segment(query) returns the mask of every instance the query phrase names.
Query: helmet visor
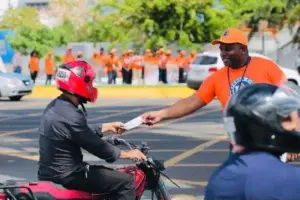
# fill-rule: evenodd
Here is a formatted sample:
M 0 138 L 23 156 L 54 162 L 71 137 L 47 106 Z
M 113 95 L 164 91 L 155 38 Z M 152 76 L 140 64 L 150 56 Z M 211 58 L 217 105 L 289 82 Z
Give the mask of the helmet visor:
M 253 108 L 253 110 L 264 110 L 263 106 L 264 107 L 272 107 L 278 116 L 285 118 L 289 116 L 292 112 L 300 110 L 300 88 L 294 84 L 292 83 L 285 83 L 287 84 L 280 85 L 278 88 L 271 97 L 265 97 L 268 99 L 265 99 L 267 103 L 267 105 L 263 105 L 256 107 L 258 108 Z

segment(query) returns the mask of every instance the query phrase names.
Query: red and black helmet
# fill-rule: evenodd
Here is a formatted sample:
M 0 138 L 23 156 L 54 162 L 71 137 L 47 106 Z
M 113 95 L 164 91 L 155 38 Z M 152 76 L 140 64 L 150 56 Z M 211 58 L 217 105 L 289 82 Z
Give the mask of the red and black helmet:
M 56 73 L 56 83 L 58 88 L 63 91 L 80 97 L 87 101 L 94 102 L 96 101 L 98 95 L 97 90 L 93 85 L 93 81 L 95 78 L 96 74 L 93 69 L 87 62 L 83 61 L 75 61 L 60 65 Z

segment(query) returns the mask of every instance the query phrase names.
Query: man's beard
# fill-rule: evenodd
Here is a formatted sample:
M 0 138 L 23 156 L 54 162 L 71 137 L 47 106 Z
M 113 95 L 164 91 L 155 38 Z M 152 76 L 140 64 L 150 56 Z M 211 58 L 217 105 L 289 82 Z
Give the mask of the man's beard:
M 223 61 L 225 65 L 231 68 L 236 69 L 243 67 L 243 66 L 240 61 L 234 58 L 226 58 L 226 60 L 224 59 Z

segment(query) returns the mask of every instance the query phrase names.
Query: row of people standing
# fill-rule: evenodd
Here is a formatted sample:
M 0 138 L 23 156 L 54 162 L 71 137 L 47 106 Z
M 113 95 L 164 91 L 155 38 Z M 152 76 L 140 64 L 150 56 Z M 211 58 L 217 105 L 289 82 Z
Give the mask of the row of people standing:
M 132 84 L 132 80 L 136 80 L 139 84 L 143 82 L 145 71 L 145 65 L 149 63 L 158 67 L 159 73 L 159 81 L 166 84 L 168 83 L 167 78 L 167 64 L 171 63 L 177 65 L 179 69 L 179 75 L 178 79 L 180 84 L 184 82 L 184 71 L 189 69 L 189 64 L 196 58 L 196 51 L 191 51 L 189 56 L 186 56 L 186 52 L 183 50 L 180 51 L 178 56 L 172 56 L 171 50 L 158 49 L 154 54 L 150 49 L 146 49 L 144 55 L 134 52 L 130 49 L 122 52 L 122 56 L 118 57 L 116 48 L 113 48 L 106 56 L 104 48 L 100 48 L 100 51 L 95 51 L 90 59 L 99 64 L 95 67 L 101 67 L 104 75 L 108 77 L 108 84 L 116 84 L 116 80 L 118 77 L 122 79 L 123 84 Z M 28 66 L 32 80 L 35 84 L 36 79 L 40 72 L 40 59 L 37 51 L 32 51 L 30 55 Z M 46 77 L 45 85 L 51 85 L 51 81 L 55 72 L 55 62 L 51 51 L 49 51 L 45 58 L 45 70 L 44 70 Z M 83 59 L 83 52 L 79 51 L 75 57 L 71 46 L 68 46 L 67 50 L 62 59 L 62 63 L 67 63 L 79 59 Z M 17 52 L 13 60 L 13 71 L 21 74 L 22 70 L 20 58 L 22 54 Z
M 137 81 L 137 83 L 141 83 L 144 78 L 145 72 L 145 68 L 144 68 L 147 63 L 158 67 L 159 73 L 158 78 L 160 82 L 164 83 L 168 83 L 167 78 L 167 64 L 173 64 L 177 65 L 179 73 L 178 78 L 180 84 L 185 82 L 184 74 L 185 70 L 189 70 L 189 66 L 192 61 L 196 58 L 196 51 L 191 51 L 189 56 L 186 56 L 186 52 L 183 50 L 180 51 L 178 56 L 172 56 L 171 50 L 158 49 L 154 54 L 147 48 L 143 56 L 138 53 L 136 53 L 131 50 L 123 51 L 121 57 L 119 58 L 116 53 L 116 49 L 112 49 L 106 57 L 103 49 L 101 49 L 99 53 L 95 51 L 91 59 L 100 64 L 108 77 L 108 84 L 116 84 L 116 77 L 122 77 L 123 83 L 126 84 L 132 84 L 133 79 Z

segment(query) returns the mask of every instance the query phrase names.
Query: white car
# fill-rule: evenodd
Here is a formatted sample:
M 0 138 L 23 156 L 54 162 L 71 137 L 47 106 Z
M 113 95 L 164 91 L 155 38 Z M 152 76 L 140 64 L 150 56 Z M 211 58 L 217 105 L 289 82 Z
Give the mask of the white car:
M 203 52 L 205 53 L 198 54 L 196 58 L 191 65 L 191 68 L 188 74 L 187 79 L 187 86 L 190 88 L 197 90 L 204 79 L 208 77 L 208 76 L 224 66 L 224 65 L 219 52 Z M 289 81 L 295 83 L 296 85 L 300 85 L 300 76 L 296 70 L 291 69 L 283 67 L 280 66 L 281 70 L 285 73 Z M 257 53 L 249 53 L 250 56 L 255 57 L 262 57 L 267 59 L 271 59 L 267 57 Z
M 0 97 L 8 97 L 10 100 L 15 101 L 19 101 L 25 95 L 32 93 L 33 83 L 30 77 L 25 75 L 16 73 L 8 72 L 4 72 L 0 71 Z

